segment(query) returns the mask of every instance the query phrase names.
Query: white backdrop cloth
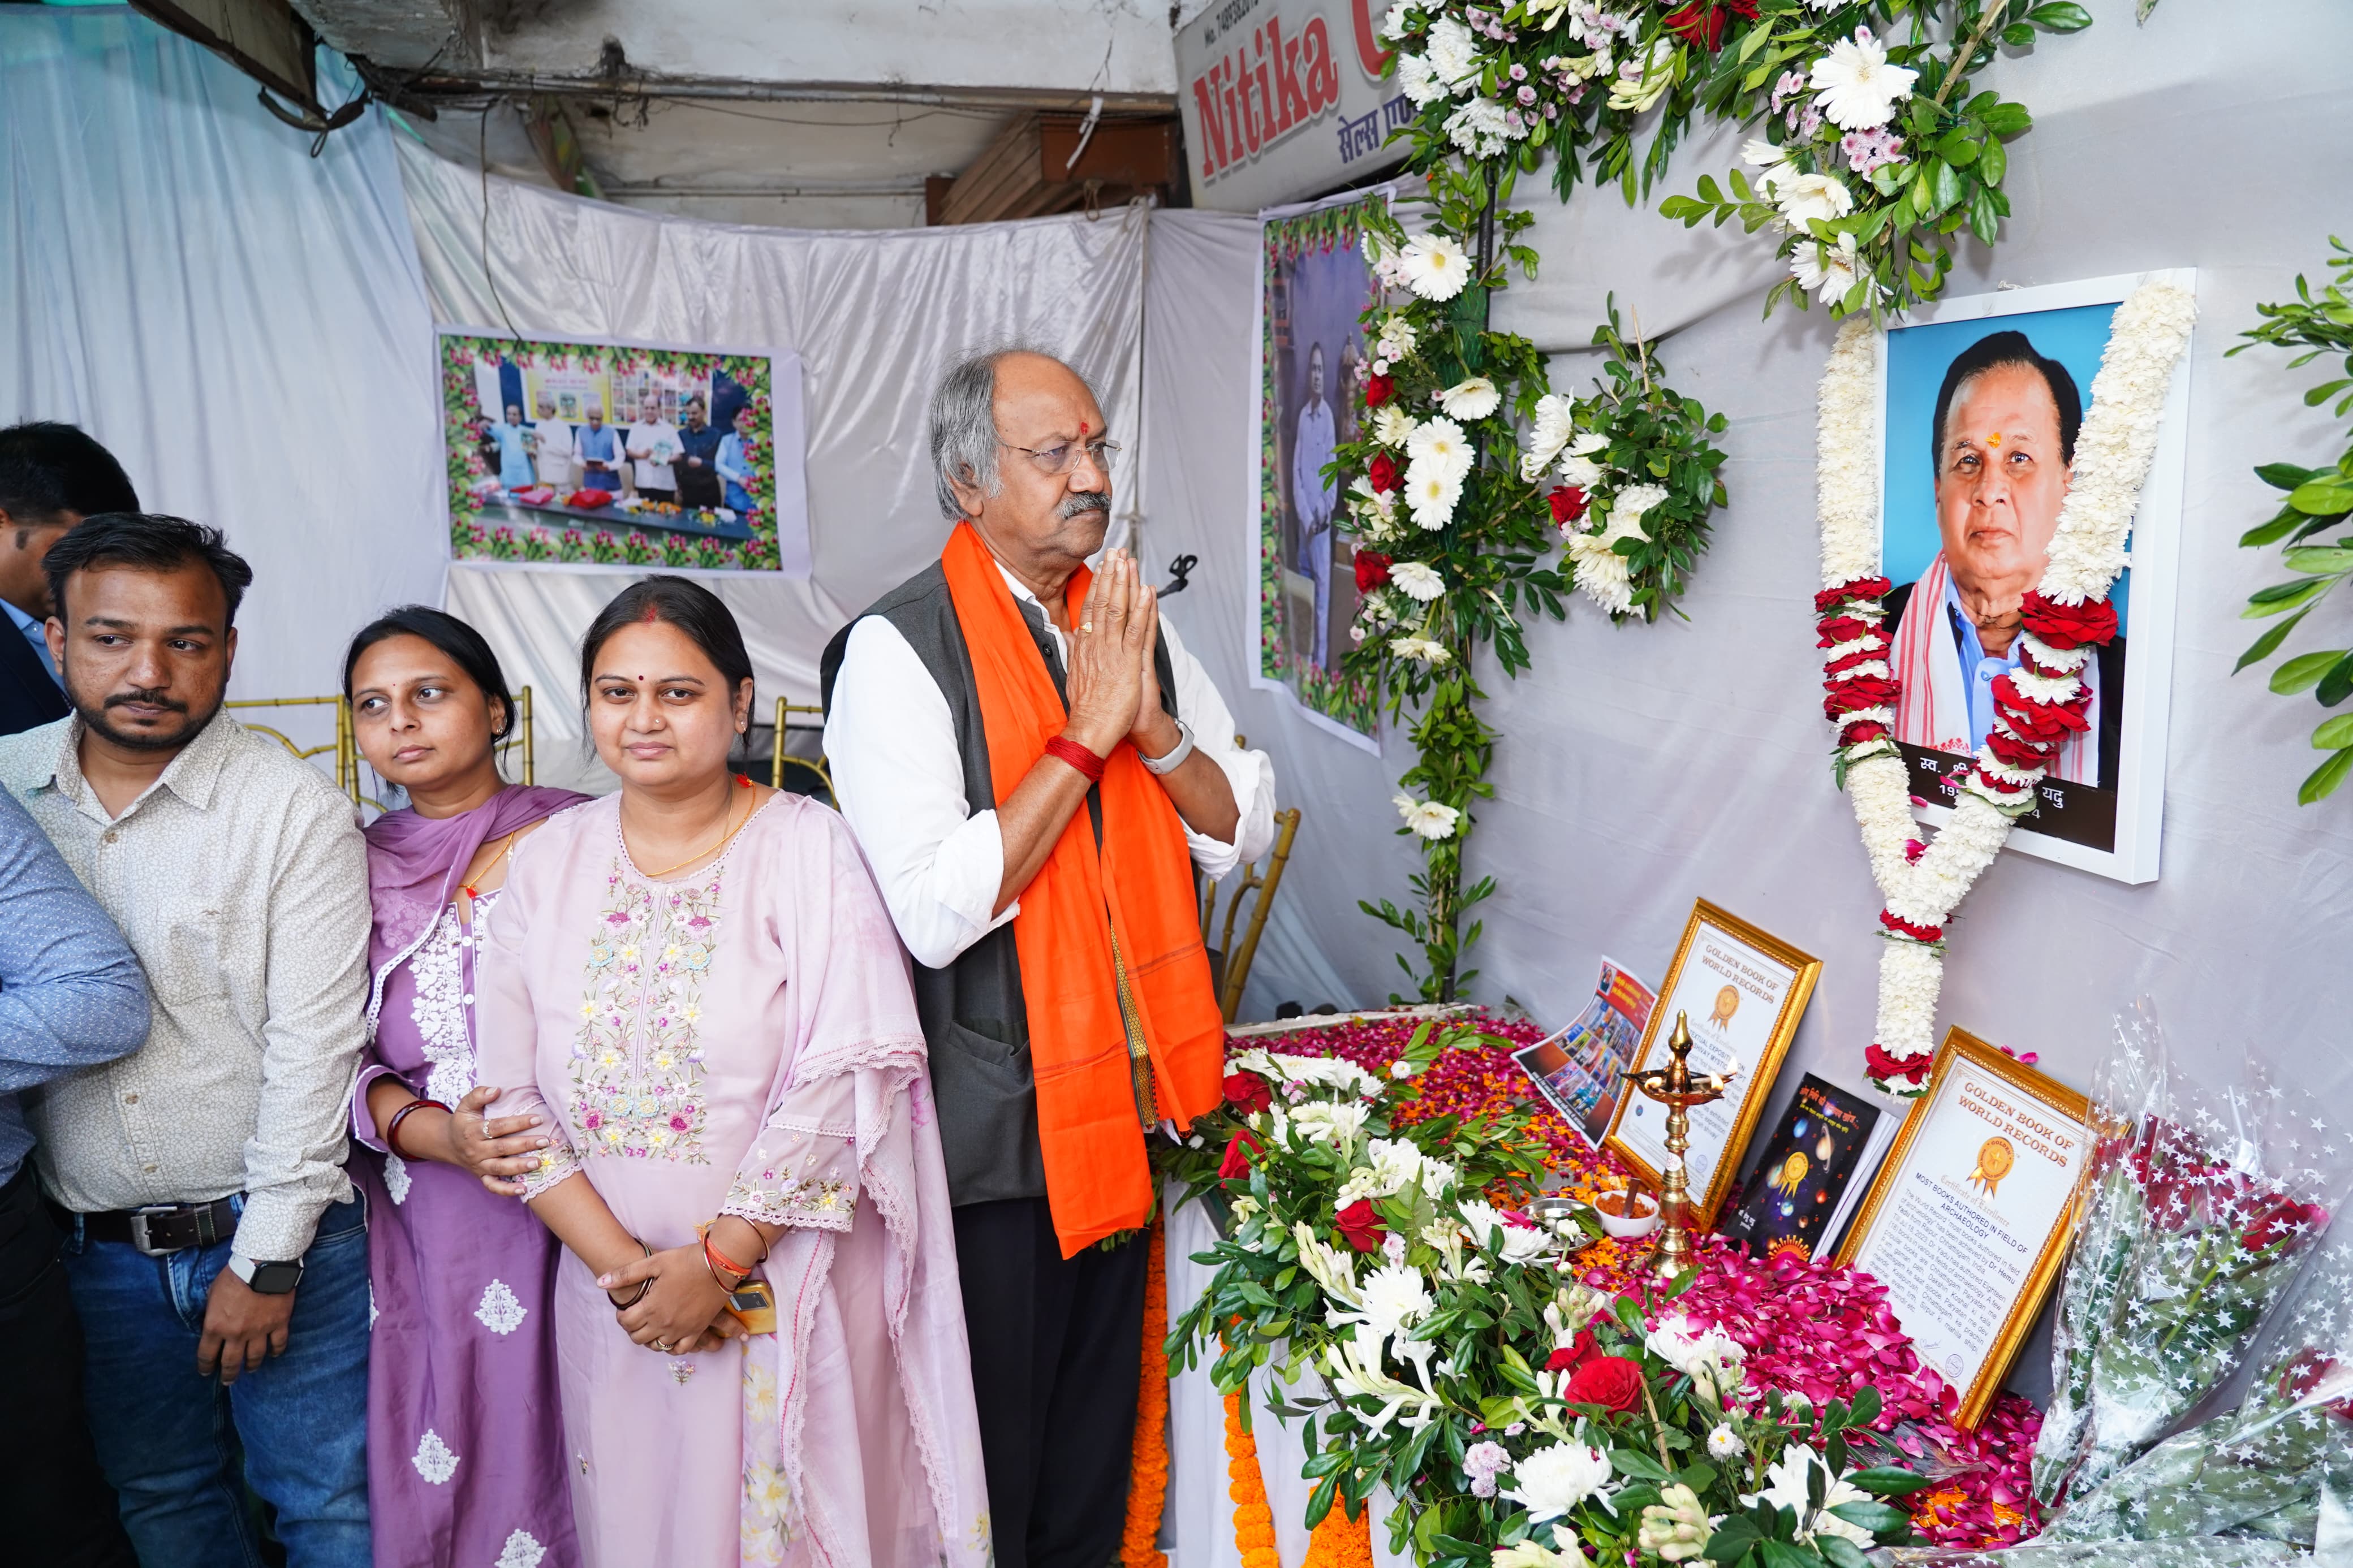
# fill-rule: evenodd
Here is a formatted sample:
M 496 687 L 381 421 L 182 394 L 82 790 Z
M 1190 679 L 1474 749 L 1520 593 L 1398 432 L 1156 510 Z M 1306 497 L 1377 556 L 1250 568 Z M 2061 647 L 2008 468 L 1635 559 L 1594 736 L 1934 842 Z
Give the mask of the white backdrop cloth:
M 357 626 L 391 603 L 438 601 L 446 554 L 433 333 L 385 121 L 372 114 L 329 139 L 322 155 L 258 105 L 252 82 L 215 57 L 128 10 L 0 7 L 0 422 L 43 418 L 79 424 L 116 453 L 148 508 L 218 525 L 257 574 L 240 616 L 233 697 L 317 696 L 337 689 L 343 644 Z M 332 733 L 323 709 L 279 720 L 322 742 Z
M 2188 1066 L 2220 1083 L 2257 1058 L 2328 1089 L 2347 1079 L 2353 984 L 2342 951 L 2353 921 L 2353 799 L 2297 807 L 2317 707 L 2273 696 L 2232 664 L 2265 623 L 2240 619 L 2248 593 L 2284 575 L 2275 552 L 2237 549 L 2236 537 L 2278 504 L 2249 469 L 2261 461 L 2327 462 L 2341 426 L 2300 401 L 2327 366 L 2289 372 L 2276 349 L 2223 358 L 2263 301 L 2292 298 L 2296 271 L 2317 277 L 2353 188 L 2353 140 L 2334 133 L 2353 11 L 2331 0 L 2214 9 L 2168 2 L 2136 28 L 2129 0 L 2096 0 L 2093 28 L 2001 59 L 1984 79 L 2031 108 L 2035 128 L 2010 145 L 2011 217 L 1998 252 L 1962 251 L 1953 295 L 2165 267 L 2197 267 L 2200 319 L 2188 363 L 2191 409 L 2161 879 L 2137 889 L 2012 853 L 2001 856 L 1958 912 L 1938 1020 L 2040 1057 L 2046 1071 L 2083 1088 L 2119 1005 L 2149 995 Z M 1546 188 L 1525 195 L 1546 260 L 1541 282 L 1514 282 L 1504 319 L 1553 351 L 1583 345 L 1609 289 L 1650 327 L 1686 322 L 1659 348 L 1676 387 L 1726 415 L 1730 500 L 1683 604 L 1691 621 L 1616 628 L 1579 598 L 1566 623 L 1530 626 L 1531 668 L 1514 679 L 1485 668 L 1497 798 L 1480 806 L 1465 877 L 1497 874 L 1470 994 L 1522 1005 L 1549 1028 L 1581 1006 L 1605 953 L 1657 984 L 1695 898 L 1706 897 L 1826 961 L 1824 973 L 1780 1079 L 1783 1098 L 1809 1070 L 1853 1089 L 1874 1020 L 1878 900 L 1847 800 L 1831 787 L 1810 606 L 1819 574 L 1813 493 L 1815 390 L 1833 330 L 1820 311 L 1758 313 L 1772 270 L 1740 259 L 1763 240 L 1681 226 L 1587 190 L 1565 210 Z M 1182 211 L 1156 216 L 1149 291 L 1147 504 L 1155 547 L 1197 550 L 1204 564 L 1172 609 L 1304 818 L 1242 1016 L 1266 1017 L 1276 1001 L 1374 1003 L 1402 983 L 1391 934 L 1356 910 L 1358 897 L 1403 897 L 1419 858 L 1392 837 L 1391 793 L 1412 752 L 1395 733 L 1377 762 L 1309 729 L 1240 679 L 1253 647 L 1258 560 L 1243 458 L 1254 439 L 1252 222 Z M 1721 137 L 1684 149 L 1662 190 L 1684 192 L 1730 156 Z M 2341 644 L 2344 612 L 2325 608 L 2289 650 Z M 1598 368 L 1588 353 L 1557 354 L 1555 386 L 1583 391 Z M 2048 1357 L 2038 1343 L 2022 1353 L 2011 1384 L 2041 1398 Z
M 1010 224 L 894 231 L 806 232 L 708 224 L 563 195 L 447 163 L 405 136 L 397 149 L 435 321 L 512 328 L 522 335 L 679 343 L 754 344 L 797 352 L 803 361 L 807 492 L 814 572 L 806 581 L 753 573 L 710 581 L 735 612 L 752 647 L 763 717 L 776 696 L 814 703 L 822 646 L 849 616 L 936 556 L 948 528 L 938 511 L 924 437 L 930 388 L 954 359 L 985 347 L 1021 342 L 1060 355 L 1091 376 L 1120 452 L 1112 475 L 1122 503 L 1135 494 L 1140 335 L 1147 226 L 1135 208 Z M 451 565 L 448 604 L 489 636 L 514 679 L 559 695 L 576 689 L 577 642 L 596 607 L 641 570 L 565 571 L 459 563 Z M 541 779 L 609 788 L 609 778 L 585 751 L 570 699 L 539 703 Z

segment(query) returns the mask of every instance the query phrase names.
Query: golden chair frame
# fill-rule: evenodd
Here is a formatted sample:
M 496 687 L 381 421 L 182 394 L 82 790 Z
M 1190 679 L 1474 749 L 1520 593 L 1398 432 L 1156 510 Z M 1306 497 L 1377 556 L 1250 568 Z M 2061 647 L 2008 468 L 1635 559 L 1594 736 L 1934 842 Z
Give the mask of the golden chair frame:
M 828 762 L 822 752 L 814 759 L 787 755 L 784 746 L 784 739 L 788 727 L 822 730 L 822 725 L 788 726 L 788 715 L 795 714 L 824 715 L 820 705 L 795 704 L 780 696 L 775 702 L 774 742 L 770 783 L 772 787 L 782 789 L 786 767 L 789 765 L 806 770 L 817 777 L 829 796 L 838 801 Z
M 384 811 L 383 804 L 363 794 L 360 757 L 350 703 L 343 695 L 236 700 L 224 702 L 224 709 L 248 710 L 333 705 L 334 736 L 328 743 L 304 748 L 275 725 L 239 721 L 248 729 L 276 740 L 295 757 L 306 761 L 332 752 L 334 758 L 336 786 L 349 795 L 355 807 L 365 805 Z M 522 784 L 534 784 L 535 759 L 532 687 L 525 685 L 516 692 L 516 724 L 498 748 L 501 760 L 519 745 L 521 751 Z
M 1302 817 L 1301 808 L 1294 806 L 1276 814 L 1277 837 L 1263 872 L 1246 863 L 1241 868 L 1242 876 L 1227 905 L 1218 946 L 1226 956 L 1220 998 L 1222 1016 L 1228 1024 L 1234 1022 L 1272 901 L 1282 881 Z M 1202 910 L 1202 928 L 1205 943 L 1209 936 L 1218 901 L 1219 884 L 1212 882 L 1207 886 Z M 1234 945 L 1235 926 L 1244 899 L 1254 888 L 1258 892 L 1239 950 Z

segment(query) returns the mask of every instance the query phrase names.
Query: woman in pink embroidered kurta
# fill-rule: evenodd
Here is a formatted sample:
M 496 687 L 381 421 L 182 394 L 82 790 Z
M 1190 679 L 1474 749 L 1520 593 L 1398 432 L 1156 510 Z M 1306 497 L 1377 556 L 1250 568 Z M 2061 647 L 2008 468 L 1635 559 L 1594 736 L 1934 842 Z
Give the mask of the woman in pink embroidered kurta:
M 749 711 L 748 667 L 714 597 L 679 578 L 656 578 L 626 591 L 590 634 L 591 726 L 624 791 L 558 816 L 514 851 L 505 892 L 490 915 L 480 1017 L 481 1079 L 508 1086 L 494 1115 L 547 1107 L 563 1136 L 526 1181 L 526 1198 L 566 1243 L 554 1309 L 576 1523 L 590 1568 L 787 1563 L 837 1565 L 987 1562 L 987 1525 L 944 1172 L 926 1096 L 922 1037 L 891 923 L 843 823 L 827 807 L 719 776 L 726 794 L 705 796 L 680 788 L 633 796 L 632 773 L 695 784 L 712 742 L 696 726 Z M 778 1331 L 747 1336 L 728 1315 L 697 1227 L 723 1216 L 710 1237 L 721 1258 L 751 1268 L 764 1242 Z M 648 874 L 677 858 L 663 847 L 716 842 L 673 878 Z

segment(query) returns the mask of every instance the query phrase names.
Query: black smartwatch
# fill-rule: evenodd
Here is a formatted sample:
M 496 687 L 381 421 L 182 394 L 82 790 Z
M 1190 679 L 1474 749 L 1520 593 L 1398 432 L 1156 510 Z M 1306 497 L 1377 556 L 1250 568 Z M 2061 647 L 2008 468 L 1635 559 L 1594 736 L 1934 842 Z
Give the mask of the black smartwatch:
M 256 1262 L 238 1257 L 232 1257 L 228 1268 L 256 1293 L 275 1295 L 293 1292 L 298 1287 L 303 1275 L 303 1264 L 299 1260 L 278 1262 Z

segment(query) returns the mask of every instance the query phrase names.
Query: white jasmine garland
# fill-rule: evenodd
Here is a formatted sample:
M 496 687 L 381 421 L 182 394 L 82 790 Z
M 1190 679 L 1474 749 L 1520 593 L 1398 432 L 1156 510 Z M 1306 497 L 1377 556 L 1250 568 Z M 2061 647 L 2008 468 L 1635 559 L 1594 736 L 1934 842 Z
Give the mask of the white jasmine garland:
M 2056 603 L 2077 604 L 2104 596 L 2126 562 L 2125 542 L 2154 451 L 2159 415 L 2196 314 L 2193 298 L 2172 285 L 2148 283 L 2118 306 L 2078 438 L 2073 480 L 2063 507 L 2039 592 Z M 1932 836 L 1915 862 L 1905 850 L 1919 830 L 1911 813 L 1909 768 L 1888 740 L 1863 742 L 1845 752 L 1845 785 L 1874 878 L 1889 913 L 1912 926 L 1940 930 L 2000 849 L 2043 771 L 2009 768 L 1981 748 L 1946 826 Z M 1836 588 L 1879 574 L 1878 458 L 1874 443 L 1878 334 L 1860 318 L 1842 328 L 1826 367 L 1818 396 L 1818 513 L 1824 587 Z M 1931 1054 L 1945 945 L 1892 934 L 1882 952 L 1875 1042 L 1898 1059 Z M 2060 653 L 2022 633 L 2035 659 L 2069 673 L 2053 679 L 2020 671 L 2013 685 L 2030 701 L 2069 701 L 2089 647 Z M 1884 613 L 1875 601 L 1848 607 L 1855 618 L 1875 621 Z M 1926 1088 L 1895 1080 L 1883 1086 L 1900 1095 L 1917 1095 Z M 2014 802 L 1996 795 L 1985 779 L 2022 791 Z M 1883 708 L 1868 716 L 1893 722 Z
M 1441 574 L 1425 563 L 1410 561 L 1397 561 L 1390 567 L 1390 584 L 1409 597 L 1426 604 L 1440 596 L 1445 592 L 1445 583 Z

